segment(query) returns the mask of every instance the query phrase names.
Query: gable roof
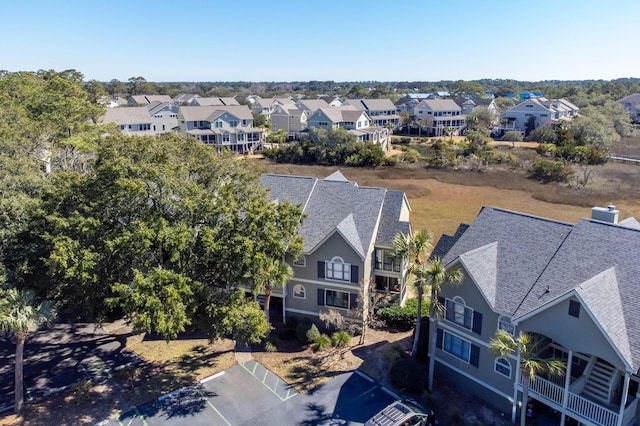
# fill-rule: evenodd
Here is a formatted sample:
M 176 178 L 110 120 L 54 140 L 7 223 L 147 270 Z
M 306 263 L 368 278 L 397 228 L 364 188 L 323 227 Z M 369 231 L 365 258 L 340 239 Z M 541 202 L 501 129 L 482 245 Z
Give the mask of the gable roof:
M 103 123 L 114 123 L 119 125 L 140 124 L 151 123 L 151 117 L 148 108 L 145 106 L 141 106 L 137 107 L 129 107 L 107 108 L 103 119 Z
M 155 101 L 164 102 L 173 102 L 172 98 L 168 95 L 134 95 L 129 98 L 129 103 L 141 104 L 142 105 L 148 104 Z
M 386 98 L 378 99 L 370 99 L 350 99 L 345 101 L 344 105 L 351 105 L 360 110 L 371 111 L 394 111 L 396 110 L 395 106 L 391 100 Z
M 210 121 L 223 114 L 226 112 L 240 119 L 247 120 L 252 120 L 253 116 L 248 106 L 244 105 L 233 105 L 229 106 L 216 105 L 212 106 L 183 106 L 180 108 L 180 112 L 185 121 Z
M 331 106 L 323 99 L 302 99 L 297 102 L 300 108 L 308 111 L 313 112 L 321 108 L 326 108 Z
M 360 187 L 354 182 L 348 181 L 339 171 L 323 179 L 308 177 L 267 174 L 261 175 L 261 183 L 270 190 L 270 195 L 275 201 L 287 200 L 301 206 L 306 216 L 297 233 L 304 238 L 303 253 L 311 253 L 332 235 L 338 232 L 351 246 L 358 255 L 364 260 L 375 243 L 388 241 L 388 235 L 395 231 L 408 230 L 409 222 L 401 219 L 402 204 L 407 201 L 402 191 L 392 191 L 382 188 Z
M 420 108 L 421 104 L 433 111 L 457 111 L 461 110 L 460 106 L 452 99 L 423 99 L 415 108 Z
M 571 294 L 575 294 L 586 306 L 594 319 L 621 356 L 636 372 L 640 367 L 640 263 L 637 258 L 640 251 L 640 229 L 589 219 L 582 219 L 574 225 L 492 207 L 484 207 L 475 220 L 444 257 L 446 265 L 458 260 L 465 266 L 485 298 L 494 310 L 510 315 L 515 322 L 532 316 Z

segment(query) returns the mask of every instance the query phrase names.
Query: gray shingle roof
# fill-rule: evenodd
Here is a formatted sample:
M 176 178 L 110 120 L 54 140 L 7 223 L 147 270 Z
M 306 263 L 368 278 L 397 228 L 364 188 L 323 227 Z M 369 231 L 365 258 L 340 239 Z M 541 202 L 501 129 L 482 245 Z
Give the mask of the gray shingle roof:
M 389 243 L 389 237 L 392 232 L 408 229 L 408 221 L 402 221 L 400 215 L 405 198 L 403 191 L 389 191 L 383 188 L 360 187 L 354 182 L 346 180 L 342 174 L 337 172 L 325 179 L 307 177 L 265 174 L 261 175 L 261 183 L 271 189 L 270 196 L 276 200 L 288 200 L 294 204 L 300 204 L 306 216 L 299 230 L 299 234 L 304 238 L 303 253 L 311 253 L 330 236 L 337 232 L 343 236 L 360 256 L 364 259 L 375 243 Z
M 575 225 L 485 206 L 474 221 L 444 257 L 446 265 L 458 259 L 466 266 L 486 298 L 495 310 L 511 315 L 514 320 L 532 314 L 559 299 L 574 294 L 582 300 L 602 329 L 624 359 L 637 371 L 640 367 L 640 229 L 583 218 Z
M 107 108 L 103 120 L 106 123 L 114 123 L 120 125 L 151 123 L 151 117 L 149 111 L 146 106 L 141 106 L 139 107 L 127 107 Z

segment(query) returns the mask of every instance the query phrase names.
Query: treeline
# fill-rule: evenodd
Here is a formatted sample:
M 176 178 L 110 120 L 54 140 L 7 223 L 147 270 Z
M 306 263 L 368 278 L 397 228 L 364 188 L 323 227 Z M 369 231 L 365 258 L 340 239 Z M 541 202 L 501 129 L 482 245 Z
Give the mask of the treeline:
M 385 152 L 379 144 L 357 142 L 356 137 L 343 128 L 332 129 L 328 130 L 314 128 L 310 129 L 309 134 L 302 137 L 301 141 L 294 141 L 286 143 L 281 143 L 276 146 L 264 149 L 263 153 L 265 157 L 279 163 L 310 164 L 329 166 L 377 167 L 385 163 Z
M 250 162 L 230 158 L 230 154 L 216 152 L 193 138 L 170 134 L 153 137 L 123 136 L 116 128 L 97 124 L 92 120 L 103 111 L 76 73 L 4 73 L 0 78 L 0 293 L 13 288 L 34 290 L 38 300 L 53 301 L 61 317 L 68 320 L 98 321 L 125 314 L 136 330 L 160 334 L 167 339 L 175 338 L 180 331 L 197 330 L 216 338 L 233 334 L 244 343 L 262 340 L 270 325 L 258 304 L 245 297 L 245 289 L 258 293 L 273 283 L 274 274 L 264 272 L 278 270 L 286 254 L 296 256 L 302 245 L 296 229 L 303 212 L 286 202 L 274 203 L 259 181 L 259 175 Z

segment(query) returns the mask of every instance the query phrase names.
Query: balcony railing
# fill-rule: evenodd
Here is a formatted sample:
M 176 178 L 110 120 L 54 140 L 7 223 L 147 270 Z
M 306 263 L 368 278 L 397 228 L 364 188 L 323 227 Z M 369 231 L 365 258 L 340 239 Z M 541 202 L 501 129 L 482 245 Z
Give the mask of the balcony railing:
M 603 406 L 569 391 L 566 411 L 570 416 L 575 417 L 579 420 L 586 420 L 590 422 L 589 424 L 604 426 L 614 426 L 618 425 L 619 413 L 611 410 Z M 544 402 L 549 403 L 553 408 L 562 409 L 564 397 L 565 388 L 541 377 L 536 376 L 536 379 L 530 381 L 529 390 L 529 394 Z M 625 410 L 622 425 L 628 425 L 633 418 L 638 405 L 638 400 L 635 399 L 628 404 Z

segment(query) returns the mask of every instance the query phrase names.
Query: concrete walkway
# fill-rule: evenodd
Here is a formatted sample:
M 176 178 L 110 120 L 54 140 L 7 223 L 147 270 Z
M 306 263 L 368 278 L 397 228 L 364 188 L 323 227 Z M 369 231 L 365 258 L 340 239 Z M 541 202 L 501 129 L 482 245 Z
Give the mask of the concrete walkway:
M 240 365 L 253 360 L 253 356 L 252 355 L 250 346 L 236 341 L 234 352 L 236 360 Z

